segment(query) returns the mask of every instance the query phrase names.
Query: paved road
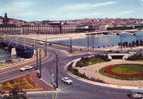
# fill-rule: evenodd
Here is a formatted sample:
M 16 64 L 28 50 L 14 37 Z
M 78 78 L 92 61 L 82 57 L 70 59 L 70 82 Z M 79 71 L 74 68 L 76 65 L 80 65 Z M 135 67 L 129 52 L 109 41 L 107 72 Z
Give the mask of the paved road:
M 109 88 L 97 86 L 91 85 L 78 80 L 71 77 L 73 81 L 73 85 L 69 86 L 64 84 L 59 80 L 59 87 L 60 91 L 57 94 L 57 98 L 55 99 L 128 99 L 127 95 L 125 95 L 129 92 L 125 90 L 121 90 Z M 66 54 L 61 51 L 54 48 L 48 47 L 49 59 L 42 62 L 42 79 L 46 82 L 50 84 L 53 78 L 52 76 L 55 72 L 55 68 L 56 64 L 55 59 L 55 52 L 58 56 L 59 60 L 59 76 L 60 80 L 63 76 L 67 76 L 66 70 L 65 72 L 64 70 L 64 66 L 70 61 L 74 59 L 79 57 L 88 55 L 88 53 L 82 54 L 84 55 L 72 56 L 70 57 L 66 55 Z M 19 68 L 15 68 L 15 69 L 8 71 L 4 73 L 0 74 L 0 83 L 7 80 L 14 79 L 12 78 L 19 76 L 17 75 L 21 75 L 25 74 L 30 73 L 35 70 L 24 71 L 26 72 L 20 72 Z M 51 99 L 54 97 L 55 93 L 44 94 L 40 93 L 42 94 L 38 94 L 28 95 L 29 99 Z
M 63 84 L 59 79 L 59 87 L 60 91 L 57 94 L 57 95 L 56 99 L 128 99 L 127 95 L 128 91 L 128 90 L 115 89 L 109 88 L 98 86 L 91 85 L 84 82 L 83 82 L 71 77 L 71 78 L 73 81 L 73 85 L 67 85 Z M 65 54 L 60 51 L 53 48 L 51 48 L 47 50 L 49 51 L 47 52 L 52 53 L 57 53 L 59 58 L 59 68 L 60 72 L 59 76 L 60 80 L 63 76 L 67 76 L 66 70 L 65 72 L 64 69 L 63 69 L 67 62 L 71 61 L 71 60 L 76 58 L 79 57 L 88 55 L 88 53 L 86 54 L 75 56 L 73 56 L 69 57 L 65 55 Z M 55 54 L 53 54 L 51 60 L 46 63 L 42 65 L 42 79 L 46 82 L 51 82 L 51 76 L 54 71 L 55 73 Z M 32 99 L 52 99 L 54 97 L 55 93 L 51 93 L 47 94 L 37 94 L 29 95 L 29 98 Z

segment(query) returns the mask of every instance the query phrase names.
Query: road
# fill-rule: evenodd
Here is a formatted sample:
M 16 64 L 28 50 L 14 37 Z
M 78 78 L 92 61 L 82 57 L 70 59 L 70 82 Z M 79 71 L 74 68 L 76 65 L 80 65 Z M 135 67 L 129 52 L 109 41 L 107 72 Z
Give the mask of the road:
M 52 48 L 48 48 L 48 52 L 51 53 L 53 53 L 52 57 L 54 57 L 51 60 L 42 65 L 42 79 L 46 82 L 50 83 L 52 78 L 52 74 L 56 73 L 55 72 L 55 65 L 56 67 L 55 60 L 55 52 L 58 55 L 59 59 L 59 72 L 60 70 L 59 77 L 59 87 L 60 91 L 55 95 L 57 96 L 56 99 L 130 99 L 127 96 L 128 90 L 115 89 L 109 88 L 88 84 L 77 79 L 71 77 L 72 81 L 73 79 L 73 84 L 71 85 L 66 85 L 62 83 L 60 79 L 64 76 L 69 76 L 65 70 L 64 71 L 64 66 L 70 61 L 76 58 L 83 56 L 87 56 L 89 54 L 87 53 L 81 55 L 75 56 L 70 56 L 72 57 L 67 56 L 62 52 L 56 49 Z M 52 98 L 55 93 L 51 93 L 47 94 L 37 94 L 29 95 L 28 97 L 31 99 L 52 99 Z
M 61 90 L 56 93 L 40 94 L 34 94 L 28 95 L 29 99 L 54 99 L 52 98 L 56 95 L 57 96 L 56 99 L 128 99 L 127 94 L 129 91 L 127 90 L 115 89 L 98 86 L 92 85 L 89 84 L 81 81 L 77 79 L 71 77 L 72 81 L 73 79 L 73 84 L 69 86 L 62 83 L 60 79 L 64 76 L 68 76 L 66 71 L 64 69 L 65 65 L 72 60 L 77 58 L 79 57 L 86 56 L 89 54 L 84 52 L 84 53 L 80 55 L 71 56 L 67 56 L 64 52 L 53 47 L 48 47 L 48 52 L 49 58 L 46 60 L 42 61 L 42 77 L 41 79 L 47 83 L 51 83 L 53 78 L 54 78 L 53 74 L 55 74 L 55 69 L 56 65 L 55 58 L 56 57 L 55 52 L 58 56 L 59 62 L 59 89 Z M 29 73 L 34 72 L 34 69 L 23 72 L 20 71 L 19 68 L 16 68 L 9 71 L 2 73 L 0 73 L 0 83 L 1 83 L 8 80 L 12 79 L 18 76 L 22 76 Z

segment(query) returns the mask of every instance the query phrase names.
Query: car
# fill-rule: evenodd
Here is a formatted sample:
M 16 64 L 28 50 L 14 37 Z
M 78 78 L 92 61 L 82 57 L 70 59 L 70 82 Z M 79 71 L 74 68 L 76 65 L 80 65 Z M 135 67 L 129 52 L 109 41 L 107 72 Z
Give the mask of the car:
M 29 70 L 33 68 L 33 66 L 31 66 L 27 65 L 27 66 L 22 67 L 21 66 L 20 71 L 24 71 Z
M 68 77 L 64 77 L 61 79 L 63 83 L 70 85 L 73 83 L 71 79 Z
M 37 42 L 41 45 L 45 44 L 45 42 L 41 41 Z
M 143 99 L 143 93 L 131 93 L 133 94 L 128 94 L 129 98 L 134 99 Z
M 132 90 L 128 95 L 129 98 L 134 99 L 143 99 L 143 91 L 141 90 Z

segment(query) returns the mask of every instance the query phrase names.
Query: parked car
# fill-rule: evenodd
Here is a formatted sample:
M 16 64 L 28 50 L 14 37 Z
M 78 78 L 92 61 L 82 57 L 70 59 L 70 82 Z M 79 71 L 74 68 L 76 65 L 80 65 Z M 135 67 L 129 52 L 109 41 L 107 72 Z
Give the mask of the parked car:
M 73 83 L 71 79 L 68 77 L 64 77 L 61 79 L 63 83 L 70 85 Z
M 29 70 L 33 68 L 33 66 L 28 65 L 23 67 L 22 68 L 21 66 L 20 71 L 24 71 Z

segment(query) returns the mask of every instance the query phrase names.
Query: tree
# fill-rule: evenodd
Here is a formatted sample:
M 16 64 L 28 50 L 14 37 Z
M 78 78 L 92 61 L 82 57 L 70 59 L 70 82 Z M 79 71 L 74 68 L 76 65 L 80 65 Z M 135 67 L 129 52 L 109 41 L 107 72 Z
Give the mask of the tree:
M 9 93 L 9 98 L 12 99 L 27 99 L 26 94 L 26 92 L 21 89 L 17 87 L 17 88 L 12 89 Z
M 1 95 L 0 99 L 27 99 L 26 92 L 22 90 L 17 87 L 18 88 L 14 88 L 8 93 L 10 94 L 3 93 L 5 94 Z

